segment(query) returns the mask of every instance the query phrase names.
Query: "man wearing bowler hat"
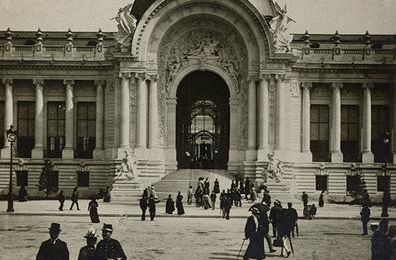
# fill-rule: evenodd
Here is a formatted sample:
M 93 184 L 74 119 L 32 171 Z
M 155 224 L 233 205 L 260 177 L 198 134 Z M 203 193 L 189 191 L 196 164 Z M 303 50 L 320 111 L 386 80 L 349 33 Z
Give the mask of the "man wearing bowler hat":
M 37 255 L 36 260 L 69 260 L 69 252 L 67 246 L 67 244 L 59 239 L 58 237 L 61 230 L 60 228 L 60 224 L 56 223 L 52 223 L 49 229 L 50 239 L 43 242 L 40 247 L 39 251 Z
M 103 240 L 101 240 L 98 244 L 96 248 L 95 256 L 94 260 L 103 260 L 112 259 L 124 260 L 128 259 L 124 252 L 120 243 L 116 240 L 111 238 L 112 233 L 113 229 L 111 224 L 104 224 L 102 230 L 102 234 Z

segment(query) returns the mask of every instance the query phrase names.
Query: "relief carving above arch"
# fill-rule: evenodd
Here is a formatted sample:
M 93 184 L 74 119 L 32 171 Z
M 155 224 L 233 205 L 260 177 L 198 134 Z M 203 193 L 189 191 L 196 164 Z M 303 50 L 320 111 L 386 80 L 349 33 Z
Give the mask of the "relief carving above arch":
M 241 36 L 235 31 L 225 22 L 219 19 L 215 19 L 210 16 L 202 16 L 196 17 L 192 16 L 184 19 L 173 26 L 165 35 L 161 41 L 158 53 L 158 71 L 159 75 L 158 88 L 160 106 L 159 107 L 161 116 L 160 129 L 161 135 L 164 136 L 167 131 L 166 126 L 166 111 L 167 99 L 169 96 L 170 88 L 173 84 L 176 77 L 179 73 L 189 67 L 198 65 L 200 70 L 206 70 L 208 65 L 217 67 L 232 79 L 235 83 L 233 92 L 237 94 L 242 93 L 247 86 L 246 81 L 248 62 L 248 58 L 247 49 Z M 242 105 L 247 102 L 245 95 L 241 95 L 241 107 L 246 111 L 242 111 L 241 115 L 247 114 L 247 106 Z

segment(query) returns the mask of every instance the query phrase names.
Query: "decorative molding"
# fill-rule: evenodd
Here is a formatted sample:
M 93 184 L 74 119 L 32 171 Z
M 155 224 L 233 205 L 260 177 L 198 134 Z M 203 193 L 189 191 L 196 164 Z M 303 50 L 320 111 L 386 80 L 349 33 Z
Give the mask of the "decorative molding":
M 6 86 L 7 85 L 12 85 L 13 83 L 13 79 L 2 79 L 2 84 Z
M 289 88 L 290 94 L 293 97 L 299 97 L 299 91 L 298 82 L 291 82 L 290 85 L 290 90 Z
M 44 80 L 40 78 L 37 78 L 33 79 L 33 85 L 38 86 L 43 86 L 44 84 Z
M 70 79 L 65 79 L 63 82 L 64 85 L 69 86 L 73 86 L 75 83 L 75 81 Z

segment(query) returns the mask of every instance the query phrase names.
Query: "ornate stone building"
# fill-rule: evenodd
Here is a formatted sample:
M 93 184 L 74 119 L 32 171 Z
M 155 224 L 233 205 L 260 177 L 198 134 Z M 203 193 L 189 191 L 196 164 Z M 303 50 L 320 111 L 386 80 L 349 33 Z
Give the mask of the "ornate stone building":
M 30 194 L 38 193 L 37 184 L 45 159 L 49 158 L 54 173 L 50 184 L 68 192 L 75 186 L 80 186 L 83 194 L 91 194 L 112 183 L 115 168 L 126 151 L 135 153 L 139 170 L 139 181 L 144 184 L 155 183 L 168 174 L 181 169 L 212 169 L 227 170 L 227 174 L 261 178 L 271 152 L 284 163 L 286 170 L 283 182 L 287 183 L 290 192 L 297 194 L 303 191 L 313 193 L 324 189 L 336 197 L 342 197 L 355 188 L 359 176 L 363 176 L 370 194 L 379 196 L 384 188 L 391 186 L 391 195 L 396 192 L 396 174 L 393 163 L 396 152 L 396 100 L 395 89 L 396 61 L 396 44 L 394 35 L 338 35 L 323 35 L 297 34 L 289 41 L 284 33 L 290 18 L 271 1 L 253 0 L 133 0 L 126 15 L 132 14 L 134 20 L 123 20 L 121 9 L 118 17 L 119 33 L 87 32 L 24 32 L 2 31 L 0 43 L 0 130 L 4 133 L 13 123 L 18 131 L 16 149 L 14 185 L 26 185 Z M 4 195 L 8 189 L 10 146 L 6 138 L 1 138 L 0 189 Z

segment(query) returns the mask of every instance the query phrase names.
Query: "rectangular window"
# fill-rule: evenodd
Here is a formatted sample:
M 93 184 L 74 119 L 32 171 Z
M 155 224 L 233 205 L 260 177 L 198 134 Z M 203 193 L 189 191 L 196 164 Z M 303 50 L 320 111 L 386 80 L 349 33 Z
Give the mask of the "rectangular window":
M 77 171 L 78 187 L 89 187 L 90 173 L 89 171 Z
M 48 177 L 48 184 L 47 186 L 52 188 L 54 190 L 58 190 L 59 186 L 59 172 L 57 171 L 50 171 Z
M 346 176 L 346 190 L 349 192 L 354 192 L 359 190 L 360 184 L 360 176 L 356 175 L 351 175 L 353 176 Z
M 0 135 L 0 148 L 3 148 L 4 146 L 5 137 L 5 133 L 6 129 L 4 129 L 4 103 L 2 100 L 0 103 Z
M 46 153 L 48 158 L 61 158 L 64 145 L 65 141 L 65 102 L 48 102 L 47 113 L 47 149 Z
M 77 106 L 77 145 L 76 158 L 92 158 L 96 143 L 96 103 L 92 102 L 79 102 Z
M 329 110 L 328 105 L 311 105 L 310 114 L 310 147 L 313 157 L 313 161 L 330 161 L 329 144 Z
M 27 187 L 28 185 L 28 171 L 26 170 L 19 170 L 21 171 L 16 171 L 16 180 L 17 186 L 22 186 Z
M 372 124 L 371 128 L 372 132 L 371 138 L 372 144 L 372 151 L 374 155 L 374 161 L 377 162 L 383 163 L 392 161 L 391 150 L 391 145 L 390 138 L 386 136 L 386 132 L 389 131 L 389 110 L 388 106 L 378 105 L 374 105 L 371 110 L 372 118 Z M 389 142 L 384 141 L 388 138 Z
M 17 128 L 18 132 L 17 145 L 17 151 L 18 157 L 29 158 L 31 157 L 31 152 L 34 147 L 35 139 L 34 134 L 35 136 L 35 105 L 34 101 L 19 101 L 17 105 Z
M 328 189 L 328 176 L 326 175 L 317 175 L 316 178 L 316 190 L 319 191 L 327 191 Z
M 341 110 L 341 149 L 343 156 L 345 162 L 358 162 L 361 158 L 360 154 L 359 141 L 359 107 L 356 105 L 342 105 Z
M 390 185 L 390 176 L 377 176 L 377 191 L 381 192 L 385 191 L 389 191 Z

